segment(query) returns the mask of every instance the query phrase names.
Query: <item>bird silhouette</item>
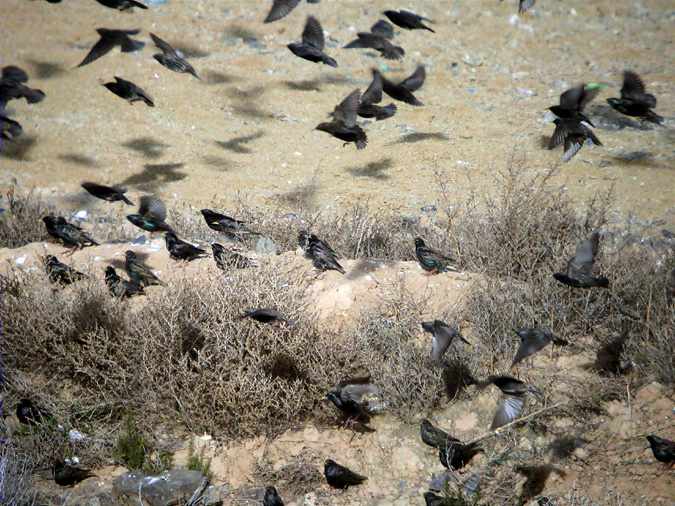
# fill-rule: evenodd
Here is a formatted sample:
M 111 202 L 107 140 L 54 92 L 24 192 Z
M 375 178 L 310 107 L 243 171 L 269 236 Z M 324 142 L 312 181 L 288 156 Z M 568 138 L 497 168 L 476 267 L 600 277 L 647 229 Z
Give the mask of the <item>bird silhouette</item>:
M 563 144 L 564 150 L 562 161 L 567 162 L 577 154 L 588 139 L 593 145 L 602 146 L 601 142 L 586 123 L 577 119 L 555 118 L 554 123 L 556 126 L 547 148 L 551 150 Z
M 591 127 L 595 126 L 587 116 L 583 112 L 584 108 L 595 98 L 602 88 L 602 86 L 594 84 L 590 85 L 583 83 L 567 90 L 560 95 L 559 104 L 549 107 L 549 110 L 555 114 L 559 118 L 576 120 L 588 123 Z
M 195 70 L 189 62 L 179 54 L 171 45 L 151 32 L 150 35 L 156 47 L 162 51 L 162 53 L 153 55 L 153 56 L 161 65 L 174 72 L 179 73 L 188 73 L 200 80 L 200 78 Z
M 144 42 L 133 40 L 128 36 L 137 34 L 141 31 L 137 29 L 131 30 L 121 30 L 102 28 L 97 28 L 97 32 L 100 38 L 78 66 L 81 67 L 91 63 L 105 55 L 118 45 L 123 53 L 139 51 L 145 46 Z
M 324 122 L 319 124 L 316 129 L 327 133 L 343 141 L 346 145 L 353 142 L 359 150 L 365 148 L 367 144 L 367 135 L 360 126 L 356 124 L 357 114 L 360 102 L 360 90 L 357 89 L 352 92 L 339 104 L 335 108 L 332 114 L 334 119 L 330 122 Z
M 132 8 L 136 7 L 142 9 L 148 9 L 148 7 L 142 3 L 135 0 L 96 0 L 100 4 L 110 8 L 122 11 L 134 9 Z
M 568 344 L 568 342 L 555 336 L 548 329 L 532 328 L 521 328 L 513 330 L 521 339 L 520 345 L 514 358 L 512 363 L 512 367 L 542 349 L 551 342 L 562 346 Z
M 362 95 L 357 112 L 358 115 L 365 118 L 374 118 L 379 121 L 390 118 L 396 113 L 397 109 L 396 105 L 392 103 L 386 106 L 375 105 L 382 101 L 383 95 L 383 87 L 381 73 L 373 73 L 373 78 L 368 88 Z
M 178 238 L 174 232 L 165 232 L 165 242 L 171 258 L 175 260 L 192 261 L 198 258 L 207 256 L 206 251 Z
M 54 480 L 59 486 L 71 487 L 90 477 L 95 477 L 96 475 L 89 470 L 78 467 L 67 463 L 61 460 L 54 463 L 53 468 Z
M 645 86 L 641 78 L 637 73 L 630 71 L 625 71 L 623 75 L 623 84 L 621 90 L 621 98 L 608 98 L 607 101 L 610 106 L 619 112 L 626 115 L 639 118 L 645 121 L 660 124 L 663 122 L 663 118 L 651 110 L 656 107 L 657 101 L 655 96 L 646 92 Z
M 437 320 L 422 322 L 421 324 L 424 331 L 432 334 L 432 346 L 431 355 L 432 361 L 436 364 L 442 364 L 444 355 L 454 339 L 457 337 L 467 344 L 471 344 L 461 335 L 459 327 L 455 326 L 451 326 L 441 320 Z
M 37 406 L 29 399 L 24 398 L 17 403 L 16 410 L 16 414 L 17 418 L 22 425 L 34 426 L 47 423 L 54 417 L 49 412 L 44 409 Z
M 288 48 L 292 53 L 301 58 L 316 63 L 322 63 L 334 67 L 338 66 L 336 60 L 330 57 L 324 52 L 325 44 L 324 32 L 318 20 L 312 16 L 308 16 L 302 35 L 302 42 L 295 42 L 288 44 Z
M 264 21 L 266 23 L 270 23 L 279 20 L 286 16 L 294 9 L 298 6 L 301 0 L 274 0 L 272 7 Z M 319 3 L 319 0 L 307 0 L 308 3 Z
M 108 266 L 105 272 L 105 281 L 110 293 L 115 297 L 120 298 L 130 298 L 130 297 L 144 294 L 143 286 L 132 280 L 128 281 L 121 278 L 117 273 L 114 267 Z
M 284 503 L 277 491 L 275 487 L 271 486 L 267 486 L 265 492 L 263 500 L 263 506 L 284 506 Z
M 162 200 L 156 197 L 147 195 L 140 198 L 138 213 L 126 215 L 127 220 L 139 228 L 150 233 L 159 232 L 173 232 L 173 229 L 165 222 L 167 214 L 166 206 Z
M 491 430 L 495 430 L 502 426 L 512 422 L 518 418 L 523 410 L 527 394 L 530 393 L 539 397 L 543 394 L 533 386 L 512 377 L 506 376 L 490 376 L 484 381 L 478 382 L 478 387 L 483 388 L 491 384 L 495 385 L 501 390 L 503 397 L 498 406 L 493 419 Z
M 54 255 L 47 255 L 44 261 L 45 269 L 50 282 L 64 285 L 68 285 L 74 282 L 88 278 L 86 275 L 61 262 Z
M 84 182 L 80 184 L 87 192 L 97 198 L 110 202 L 122 201 L 129 205 L 133 205 L 133 202 L 128 199 L 125 195 L 126 189 L 119 187 L 111 187 L 91 182 Z
M 232 268 L 237 268 L 237 269 L 253 267 L 255 265 L 253 261 L 241 254 L 230 249 L 227 249 L 218 243 L 212 243 L 212 250 L 214 259 L 218 268 L 224 271 L 227 271 Z
M 415 245 L 415 255 L 422 269 L 431 274 L 437 274 L 451 270 L 456 271 L 457 269 L 451 264 L 455 261 L 450 257 L 436 250 L 426 246 L 425 241 L 421 238 L 418 237 L 414 239 Z
M 367 480 L 367 477 L 360 475 L 337 463 L 331 459 L 327 459 L 324 464 L 324 474 L 328 484 L 333 488 L 346 489 L 351 486 L 356 486 Z
M 671 465 L 675 464 L 675 442 L 669 440 L 655 435 L 650 435 L 646 437 L 650 444 L 654 457 L 659 461 L 667 465 Z
M 360 48 L 368 48 L 377 50 L 385 59 L 399 60 L 406 54 L 402 47 L 395 45 L 389 41 L 393 36 L 393 27 L 384 20 L 380 20 L 371 27 L 370 32 L 358 32 L 355 40 L 344 46 L 345 49 Z
M 144 90 L 132 82 L 115 76 L 115 82 L 104 83 L 104 86 L 110 91 L 116 95 L 126 100 L 131 104 L 138 101 L 143 101 L 148 107 L 154 107 L 154 102 Z
M 379 74 L 382 82 L 383 91 L 393 99 L 415 106 L 421 106 L 424 104 L 412 94 L 423 86 L 426 78 L 426 73 L 424 65 L 419 65 L 416 69 L 410 76 L 398 83 L 394 83 L 381 75 L 379 71 L 375 69 L 372 70 L 373 74 Z
M 46 227 L 48 234 L 54 238 L 62 242 L 65 247 L 81 249 L 88 246 L 95 246 L 99 244 L 94 240 L 78 226 L 68 222 L 62 217 L 58 217 L 51 215 L 43 217 L 43 221 Z
M 131 281 L 137 283 L 143 287 L 159 285 L 165 286 L 165 283 L 160 280 L 149 267 L 143 264 L 138 258 L 135 252 L 128 250 L 125 253 L 125 269 Z
M 423 23 L 424 21 L 433 22 L 427 18 L 406 10 L 401 9 L 400 11 L 390 10 L 384 11 L 384 14 L 391 22 L 400 27 L 409 30 L 422 29 L 435 33 L 433 29 L 427 26 Z

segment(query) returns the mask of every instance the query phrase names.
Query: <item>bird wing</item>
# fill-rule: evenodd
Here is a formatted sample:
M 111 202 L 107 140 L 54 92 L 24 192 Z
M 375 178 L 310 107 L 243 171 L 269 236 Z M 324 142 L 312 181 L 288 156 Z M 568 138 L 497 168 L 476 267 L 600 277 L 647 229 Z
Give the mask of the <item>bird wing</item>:
M 599 242 L 599 234 L 595 231 L 589 239 L 581 241 L 577 246 L 574 257 L 569 260 L 568 267 L 568 275 L 574 278 L 577 274 L 590 275 L 597 254 Z
M 560 106 L 565 109 L 570 110 L 581 110 L 580 104 L 584 94 L 584 90 L 585 84 L 583 83 L 579 85 L 569 89 L 564 92 L 560 95 Z
M 418 90 L 425 82 L 426 74 L 425 68 L 423 65 L 419 65 L 413 73 L 407 78 L 399 83 L 399 85 L 411 92 Z
M 643 82 L 639 75 L 634 72 L 630 71 L 625 71 L 623 75 L 623 84 L 621 90 L 621 98 L 629 98 L 635 95 L 645 94 L 645 87 Z
M 273 5 L 270 11 L 264 21 L 266 23 L 274 22 L 288 15 L 300 2 L 300 0 L 274 0 Z
M 312 16 L 308 16 L 302 35 L 302 42 L 323 52 L 325 45 L 324 32 L 318 20 Z
M 505 395 L 502 400 L 495 413 L 491 427 L 491 430 L 496 429 L 513 421 L 519 417 L 524 407 L 524 398 L 520 396 Z
M 150 33 L 152 39 L 157 48 L 161 50 L 163 54 L 167 56 L 176 57 L 178 56 L 174 48 L 169 44 L 154 34 Z
M 339 104 L 335 108 L 333 114 L 335 120 L 342 123 L 348 127 L 354 127 L 356 124 L 357 112 L 360 100 L 360 90 L 358 88 L 352 92 Z
M 116 44 L 115 40 L 111 36 L 101 35 L 100 39 L 96 43 L 78 66 L 79 67 L 86 65 L 90 63 L 103 56 L 113 49 Z
M 560 120 L 556 120 L 556 127 L 552 136 L 549 141 L 548 148 L 549 150 L 563 144 L 568 134 L 568 130 L 564 122 Z
M 162 200 L 156 197 L 147 195 L 140 198 L 139 210 L 139 214 L 153 218 L 160 222 L 164 222 L 167 214 L 166 207 Z
M 370 29 L 371 33 L 383 37 L 387 39 L 392 39 L 394 35 L 393 25 L 384 20 L 378 20 Z
M 383 97 L 382 86 L 382 80 L 381 75 L 378 71 L 373 74 L 373 79 L 371 83 L 367 89 L 361 97 L 361 103 L 368 104 L 375 104 L 380 103 Z
M 439 332 L 433 333 L 432 342 L 432 348 L 431 357 L 434 362 L 441 362 L 442 359 L 450 344 L 447 334 Z
M 564 143 L 564 152 L 562 158 L 563 162 L 567 162 L 576 155 L 583 145 L 583 140 L 577 137 L 566 137 Z
M 13 81 L 17 83 L 23 83 L 27 82 L 29 78 L 26 72 L 22 69 L 16 66 L 11 65 L 2 67 L 1 78 Z

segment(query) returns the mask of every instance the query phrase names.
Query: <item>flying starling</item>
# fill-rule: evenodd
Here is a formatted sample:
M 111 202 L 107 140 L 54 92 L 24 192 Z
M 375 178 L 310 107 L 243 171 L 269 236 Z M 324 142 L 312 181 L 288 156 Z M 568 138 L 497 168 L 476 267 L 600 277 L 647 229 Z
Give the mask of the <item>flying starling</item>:
M 208 227 L 214 230 L 225 234 L 232 239 L 240 239 L 239 235 L 250 234 L 258 234 L 246 226 L 246 223 L 226 215 L 214 211 L 209 209 L 202 209 L 201 212 Z
M 400 27 L 408 30 L 423 29 L 435 33 L 434 30 L 424 24 L 423 21 L 432 22 L 431 20 L 427 18 L 406 10 L 401 9 L 400 11 L 390 10 L 384 11 L 384 14 L 391 22 Z
M 200 79 L 195 70 L 172 46 L 151 32 L 150 35 L 157 48 L 161 50 L 163 54 L 155 54 L 153 56 L 159 63 L 173 72 L 182 73 L 189 73 L 198 79 Z
M 165 240 L 167 249 L 174 260 L 192 261 L 198 258 L 207 256 L 206 251 L 178 238 L 174 232 L 170 231 L 165 233 Z
M 413 92 L 419 89 L 424 83 L 426 76 L 425 66 L 419 65 L 413 73 L 407 78 L 397 84 L 390 81 L 380 74 L 379 70 L 373 69 L 374 76 L 379 74 L 382 82 L 383 91 L 393 99 L 407 103 L 414 106 L 421 106 L 424 104 L 414 96 Z
M 554 278 L 559 282 L 574 288 L 587 288 L 598 287 L 605 288 L 609 287 L 609 280 L 605 277 L 593 277 L 592 272 L 593 266 L 598 252 L 599 244 L 599 232 L 593 232 L 590 238 L 582 241 L 577 245 L 574 257 L 569 260 L 567 264 L 566 272 L 553 274 Z
M 122 52 L 128 53 L 140 50 L 145 46 L 144 42 L 131 39 L 129 36 L 138 34 L 141 30 L 119 30 L 102 28 L 98 28 L 97 31 L 100 37 L 96 43 L 78 66 L 81 67 L 94 61 L 111 51 L 114 47 L 119 46 Z
M 95 477 L 96 475 L 89 470 L 65 463 L 64 461 L 56 461 L 53 466 L 54 481 L 61 486 L 71 487 L 90 477 Z
M 154 107 L 154 103 L 144 90 L 132 82 L 116 76 L 115 77 L 116 82 L 112 82 L 104 83 L 104 86 L 113 93 L 126 100 L 131 104 L 138 101 L 143 101 L 148 107 Z
M 61 262 L 54 255 L 46 255 L 44 263 L 46 272 L 51 283 L 57 283 L 63 285 L 68 285 L 74 282 L 88 278 L 86 275 Z
M 270 324 L 276 326 L 283 324 L 292 325 L 292 322 L 285 317 L 278 311 L 270 308 L 257 308 L 246 310 L 240 317 L 241 319 L 250 318 L 261 323 Z
M 277 491 L 275 487 L 271 486 L 267 486 L 265 492 L 263 500 L 263 506 L 284 506 L 284 503 Z
M 326 459 L 324 466 L 324 474 L 328 484 L 333 488 L 346 489 L 351 486 L 356 486 L 367 480 L 367 477 L 362 476 L 354 472 L 330 459 Z
M 142 3 L 135 0 L 97 0 L 97 2 L 104 6 L 114 9 L 122 11 L 133 9 L 135 7 L 143 9 L 148 9 L 148 7 Z
M 522 328 L 513 330 L 520 337 L 521 341 L 520 345 L 512 363 L 512 367 L 518 363 L 542 349 L 551 342 L 553 342 L 558 345 L 566 345 L 570 343 L 555 336 L 548 329 L 532 328 Z
M 527 393 L 531 393 L 537 396 L 542 396 L 541 392 L 536 388 L 517 379 L 507 376 L 490 376 L 486 381 L 478 382 L 479 387 L 484 387 L 493 384 L 501 390 L 503 397 L 495 413 L 491 428 L 493 430 L 512 422 L 518 418 L 523 410 Z
M 549 107 L 549 110 L 559 118 L 581 121 L 588 123 L 591 127 L 595 126 L 587 116 L 583 112 L 585 106 L 593 100 L 604 86 L 595 83 L 589 84 L 583 83 L 567 90 L 560 95 L 559 104 Z
M 41 90 L 30 88 L 25 84 L 28 80 L 28 74 L 22 69 L 15 66 L 6 66 L 2 68 L 0 76 L 0 110 L 1 112 L 10 100 L 24 98 L 30 104 L 38 103 L 45 98 L 45 94 Z
M 90 194 L 97 198 L 110 202 L 122 201 L 130 206 L 134 203 L 125 196 L 126 188 L 116 187 L 118 186 L 111 187 L 91 182 L 83 182 L 80 186 Z
M 623 84 L 621 90 L 621 98 L 610 98 L 606 100 L 612 108 L 623 114 L 658 124 L 663 123 L 663 118 L 651 110 L 656 106 L 657 102 L 656 98 L 653 94 L 646 93 L 644 84 L 639 75 L 631 71 L 625 71 L 623 75 Z
M 11 119 L 1 114 L 0 115 L 0 138 L 6 140 L 10 141 L 14 140 L 20 136 L 23 132 L 22 126 L 18 122 Z
M 447 468 L 453 470 L 457 470 L 463 468 L 477 454 L 484 451 L 477 443 L 468 444 L 464 444 L 459 440 L 453 437 L 449 437 L 444 447 L 439 448 L 439 459 L 442 465 Z
M 360 116 L 366 118 L 374 118 L 379 121 L 392 117 L 396 113 L 397 109 L 396 105 L 392 103 L 386 106 L 375 105 L 382 101 L 383 95 L 383 87 L 381 73 L 373 73 L 373 80 L 361 98 L 357 113 Z
M 148 266 L 144 265 L 133 251 L 127 250 L 125 253 L 125 269 L 131 281 L 143 287 L 158 285 L 165 286 L 165 283 L 160 280 Z
M 442 364 L 444 355 L 454 339 L 457 337 L 467 344 L 470 344 L 461 334 L 458 326 L 450 326 L 446 323 L 440 320 L 421 322 L 423 330 L 432 334 L 432 348 L 431 355 L 432 361 L 436 364 Z
M 264 23 L 270 23 L 281 19 L 289 14 L 300 2 L 300 0 L 274 0 L 273 5 L 270 11 L 264 21 Z M 310 3 L 319 3 L 320 0 L 306 0 Z
M 117 273 L 114 267 L 108 266 L 105 272 L 105 282 L 110 292 L 114 297 L 121 298 L 127 298 L 138 295 L 144 295 L 143 287 L 139 284 L 133 281 L 128 281 L 121 278 Z
M 654 457 L 659 461 L 667 465 L 671 465 L 675 464 L 675 442 L 669 440 L 655 435 L 646 436 L 651 446 Z
M 53 418 L 49 412 L 37 406 L 29 399 L 21 399 L 16 407 L 16 416 L 20 423 L 24 425 L 34 426 L 46 423 Z
M 369 48 L 377 50 L 385 59 L 392 59 L 397 60 L 402 58 L 405 54 L 404 49 L 391 43 L 390 40 L 393 36 L 393 27 L 384 20 L 380 20 L 372 26 L 370 32 L 358 32 L 357 35 L 358 38 L 343 47 L 347 49 L 356 48 Z
M 160 231 L 169 232 L 174 231 L 169 225 L 165 223 L 167 213 L 165 204 L 159 198 L 151 196 L 142 196 L 140 199 L 138 213 L 127 215 L 127 220 L 143 230 L 151 233 Z
M 367 144 L 367 136 L 365 132 L 356 122 L 360 99 L 360 90 L 356 89 L 351 93 L 339 104 L 335 108 L 332 114 L 334 119 L 330 122 L 324 122 L 319 124 L 315 129 L 326 132 L 343 141 L 345 145 L 353 142 L 359 150 L 365 148 Z
M 596 146 L 602 146 L 601 142 L 586 123 L 577 119 L 569 119 L 557 118 L 553 121 L 556 127 L 548 145 L 549 151 L 561 145 L 565 145 L 562 160 L 567 163 L 571 158 L 575 156 L 588 139 Z
M 43 221 L 46 227 L 48 234 L 54 238 L 59 240 L 67 247 L 74 247 L 80 249 L 85 247 L 99 245 L 79 227 L 66 221 L 63 217 L 57 217 L 50 215 L 43 217 Z
M 450 257 L 436 250 L 426 246 L 424 240 L 418 237 L 419 238 L 415 238 L 415 251 L 416 257 L 421 267 L 426 271 L 432 274 L 435 274 L 450 271 L 448 270 L 456 271 L 457 269 L 450 264 L 455 261 Z
M 312 16 L 308 16 L 302 35 L 302 42 L 294 42 L 287 45 L 288 49 L 294 54 L 299 57 L 315 63 L 322 63 L 334 67 L 338 67 L 337 61 L 324 53 L 325 43 L 324 32 L 318 20 Z

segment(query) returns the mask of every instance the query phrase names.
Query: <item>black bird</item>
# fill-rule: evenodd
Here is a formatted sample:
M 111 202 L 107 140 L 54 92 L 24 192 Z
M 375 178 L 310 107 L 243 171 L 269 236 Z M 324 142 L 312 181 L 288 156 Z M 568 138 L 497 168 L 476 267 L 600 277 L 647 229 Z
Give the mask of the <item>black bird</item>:
M 394 38 L 394 29 L 392 25 L 383 19 L 379 20 L 371 27 L 370 32 L 390 40 Z
M 94 61 L 111 51 L 114 47 L 119 46 L 122 52 L 128 53 L 140 50 L 145 46 L 144 42 L 131 39 L 129 36 L 138 34 L 141 30 L 119 30 L 113 29 L 99 28 L 96 30 L 100 37 L 96 43 L 78 66 L 81 67 Z
M 137 7 L 143 9 L 148 9 L 148 7 L 142 3 L 135 0 L 98 0 L 96 1 L 104 6 L 122 11 L 128 10 Z
M 223 271 L 227 271 L 231 268 L 248 268 L 254 266 L 254 263 L 248 258 L 235 251 L 224 248 L 220 243 L 213 243 L 212 248 L 213 256 L 217 266 Z
M 439 449 L 446 448 L 448 442 L 451 438 L 446 432 L 439 428 L 434 426 L 428 419 L 422 419 L 420 426 L 420 435 L 423 442 L 429 446 Z
M 448 469 L 455 470 L 463 468 L 477 454 L 484 451 L 477 443 L 465 444 L 461 443 L 461 441 L 453 437 L 449 437 L 445 447 L 439 448 L 439 459 L 442 465 Z
M 644 84 L 639 75 L 631 71 L 625 71 L 623 75 L 623 84 L 621 90 L 621 98 L 611 98 L 607 99 L 608 104 L 620 113 L 658 124 L 663 123 L 663 118 L 651 110 L 656 106 L 657 102 L 656 98 L 653 94 L 646 93 Z
M 261 323 L 276 325 L 284 324 L 288 325 L 292 325 L 292 322 L 285 317 L 278 311 L 270 308 L 257 308 L 247 310 L 241 315 L 240 319 L 250 318 Z
M 423 330 L 432 334 L 432 346 L 431 357 L 433 362 L 437 364 L 441 364 L 445 353 L 451 344 L 455 337 L 459 337 L 465 344 L 471 344 L 460 334 L 460 329 L 456 326 L 450 326 L 443 321 L 439 320 L 421 322 Z
M 561 283 L 576 288 L 587 288 L 598 287 L 605 288 L 609 287 L 609 280 L 605 277 L 593 277 L 592 272 L 593 266 L 598 252 L 599 244 L 599 232 L 593 232 L 590 238 L 582 241 L 577 245 L 574 257 L 569 260 L 567 264 L 566 272 L 553 274 L 554 278 Z
M 359 150 L 365 148 L 367 144 L 367 136 L 365 132 L 356 122 L 360 99 L 360 90 L 356 89 L 351 93 L 339 104 L 335 108 L 332 114 L 334 119 L 330 122 L 324 122 L 319 124 L 315 129 L 326 132 L 343 141 L 346 145 L 353 142 Z
M 597 351 L 594 367 L 598 372 L 604 375 L 622 375 L 630 372 L 633 368 L 633 362 L 629 359 L 625 359 L 624 354 L 626 344 L 630 336 L 628 328 L 625 328 L 620 335 L 613 337 L 602 345 Z
M 360 103 L 357 112 L 358 115 L 365 118 L 374 118 L 379 121 L 392 117 L 396 113 L 397 109 L 396 105 L 392 103 L 386 106 L 375 105 L 382 101 L 383 95 L 383 91 L 382 78 L 380 73 L 374 73 L 372 81 L 368 88 L 361 97 Z
M 423 21 L 433 22 L 429 19 L 409 11 L 401 9 L 400 11 L 390 10 L 384 11 L 384 15 L 393 23 L 398 26 L 407 30 L 422 29 L 435 33 L 434 30 L 424 24 Z
M 534 354 L 552 342 L 558 345 L 567 345 L 568 342 L 555 336 L 548 329 L 532 328 L 521 328 L 513 330 L 521 338 L 521 343 L 512 363 L 512 367 L 524 359 Z
M 601 89 L 601 86 L 593 86 L 583 83 L 567 90 L 560 95 L 559 104 L 549 107 L 549 110 L 555 114 L 559 118 L 576 120 L 588 123 L 591 127 L 595 126 L 587 116 L 583 113 L 584 107 L 595 98 Z
M 18 83 L 25 83 L 29 81 L 29 77 L 26 71 L 21 68 L 13 65 L 9 65 L 2 68 L 0 72 L 0 79 L 5 80 L 9 80 Z
M 206 251 L 178 238 L 173 231 L 165 233 L 165 240 L 167 249 L 169 252 L 171 257 L 175 260 L 191 261 L 201 257 L 207 256 Z
M 389 39 L 393 38 L 393 27 L 384 20 L 380 20 L 372 26 L 370 32 L 358 32 L 357 35 L 358 38 L 343 47 L 347 49 L 356 48 L 369 48 L 377 50 L 385 59 L 392 59 L 397 60 L 402 58 L 405 54 L 404 49 L 391 43 Z
M 52 215 L 43 217 L 43 221 L 50 236 L 59 240 L 67 247 L 75 247 L 79 249 L 89 246 L 99 245 L 79 227 L 66 221 L 63 217 L 56 217 Z
M 284 503 L 277 491 L 275 487 L 271 486 L 267 486 L 265 492 L 263 500 L 263 506 L 284 506 Z
M 202 209 L 201 212 L 208 227 L 214 230 L 225 234 L 230 238 L 239 239 L 239 235 L 248 234 L 258 234 L 246 226 L 246 223 L 226 215 L 214 211 L 209 209 Z
M 16 121 L 1 114 L 0 115 L 0 138 L 6 140 L 11 141 L 19 137 L 23 133 L 23 129 L 21 125 Z
M 95 477 L 96 475 L 89 470 L 78 467 L 67 463 L 63 461 L 56 461 L 53 466 L 54 480 L 58 485 L 63 486 L 71 487 L 90 477 Z
M 270 11 L 264 21 L 264 23 L 268 23 L 276 21 L 288 15 L 300 2 L 300 0 L 274 0 L 273 5 Z M 319 3 L 320 0 L 306 0 L 310 3 Z
M 34 426 L 48 422 L 49 420 L 53 418 L 49 412 L 37 406 L 29 399 L 21 399 L 16 407 L 16 416 L 20 423 L 24 425 Z
M 486 381 L 478 382 L 479 387 L 484 387 L 490 384 L 497 386 L 503 392 L 503 397 L 498 407 L 493 419 L 491 430 L 494 430 L 515 420 L 519 417 L 523 410 L 527 393 L 531 393 L 537 396 L 541 396 L 541 392 L 536 388 L 517 379 L 507 376 L 490 376 Z
M 416 257 L 421 267 L 426 271 L 432 274 L 435 274 L 451 270 L 456 271 L 455 267 L 451 265 L 454 259 L 434 249 L 427 247 L 423 239 L 417 237 L 415 240 L 415 251 Z
M 407 103 L 414 106 L 421 106 L 424 104 L 412 94 L 423 85 L 426 77 L 425 67 L 420 64 L 411 75 L 397 84 L 390 81 L 380 74 L 379 70 L 373 69 L 373 74 L 379 74 L 382 81 L 383 91 L 393 99 Z
M 341 465 L 330 459 L 326 459 L 324 466 L 324 474 L 328 484 L 333 488 L 346 489 L 351 486 L 355 486 L 360 484 L 367 480 L 367 477 L 358 474 Z
M 0 75 L 0 110 L 1 112 L 10 100 L 24 98 L 30 104 L 38 103 L 45 98 L 45 94 L 41 90 L 28 87 L 25 83 L 28 81 L 28 74 L 22 69 L 15 66 L 4 66 Z
M 655 435 L 650 435 L 646 437 L 650 444 L 654 457 L 659 461 L 667 465 L 671 465 L 675 464 L 675 442 L 669 440 Z
M 44 263 L 46 272 L 51 283 L 58 283 L 63 285 L 67 285 L 87 278 L 86 275 L 61 262 L 54 255 L 46 255 Z
M 423 496 L 425 500 L 425 506 L 446 506 L 447 502 L 446 498 L 435 493 L 430 491 L 426 491 Z
M 305 231 L 300 231 L 298 242 L 304 250 L 307 257 L 311 259 L 315 268 L 322 271 L 335 270 L 343 274 L 346 273 L 337 260 L 339 257 L 331 247 L 325 242 L 313 234 L 309 234 Z
M 114 297 L 123 298 L 127 298 L 138 295 L 143 295 L 144 293 L 143 287 L 139 284 L 133 281 L 128 281 L 121 278 L 117 273 L 114 267 L 108 266 L 105 272 L 105 282 L 110 292 Z
M 324 53 L 325 43 L 324 32 L 318 20 L 312 16 L 308 16 L 302 35 L 302 42 L 294 42 L 287 45 L 288 49 L 294 54 L 299 57 L 315 63 L 323 63 L 332 67 L 338 67 L 337 61 Z
M 551 150 L 561 145 L 565 145 L 562 160 L 566 162 L 576 155 L 588 138 L 595 146 L 602 146 L 601 142 L 585 122 L 575 119 L 556 118 L 554 121 L 556 127 L 548 145 L 548 149 Z
M 127 215 L 127 220 L 136 226 L 145 231 L 153 233 L 162 231 L 167 232 L 172 232 L 173 230 L 169 225 L 165 223 L 167 213 L 165 204 L 159 198 L 151 196 L 142 196 L 140 199 L 138 213 Z
M 83 182 L 80 186 L 90 194 L 97 198 L 110 202 L 122 201 L 130 206 L 134 203 L 125 196 L 126 188 L 116 187 L 118 186 L 111 187 L 91 182 Z
M 310 248 L 314 246 L 319 247 L 324 250 L 331 254 L 335 259 L 339 259 L 340 257 L 326 242 L 318 238 L 315 234 L 311 234 L 305 230 L 301 230 L 298 234 L 298 245 L 302 248 L 306 255 L 308 255 Z
M 375 395 L 379 396 L 379 388 L 372 384 L 370 376 L 355 378 L 350 378 L 341 382 L 328 392 L 326 398 L 331 401 L 336 408 L 340 410 L 347 423 L 356 422 L 369 432 L 374 430 L 366 426 L 370 421 L 370 409 L 366 397 Z
M 195 70 L 171 45 L 151 32 L 150 35 L 157 48 L 161 50 L 163 54 L 156 54 L 152 56 L 162 65 L 172 71 L 179 73 L 189 73 L 198 79 L 200 79 Z
M 148 266 L 144 265 L 133 251 L 127 250 L 125 253 L 125 269 L 131 281 L 143 287 L 158 285 L 165 286 L 165 283 L 160 280 Z
M 154 107 L 154 103 L 144 90 L 132 82 L 126 80 L 116 76 L 115 77 L 116 82 L 112 82 L 104 83 L 104 86 L 113 93 L 126 100 L 131 104 L 138 101 L 143 101 L 147 106 Z

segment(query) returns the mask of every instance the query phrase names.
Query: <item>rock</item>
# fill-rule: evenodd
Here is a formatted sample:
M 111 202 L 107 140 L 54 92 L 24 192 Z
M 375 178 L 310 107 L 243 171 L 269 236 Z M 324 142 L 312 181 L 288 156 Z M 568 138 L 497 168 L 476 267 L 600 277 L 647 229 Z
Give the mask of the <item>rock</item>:
M 159 476 L 149 476 L 139 472 L 130 472 L 117 477 L 113 482 L 113 497 L 122 504 L 139 504 L 139 496 L 150 506 L 169 506 L 175 504 L 181 504 L 188 500 L 201 485 L 205 478 L 202 474 L 196 471 L 181 469 L 173 469 Z
M 264 255 L 278 255 L 278 247 L 271 238 L 264 237 L 260 237 L 256 243 L 255 249 L 257 254 Z

